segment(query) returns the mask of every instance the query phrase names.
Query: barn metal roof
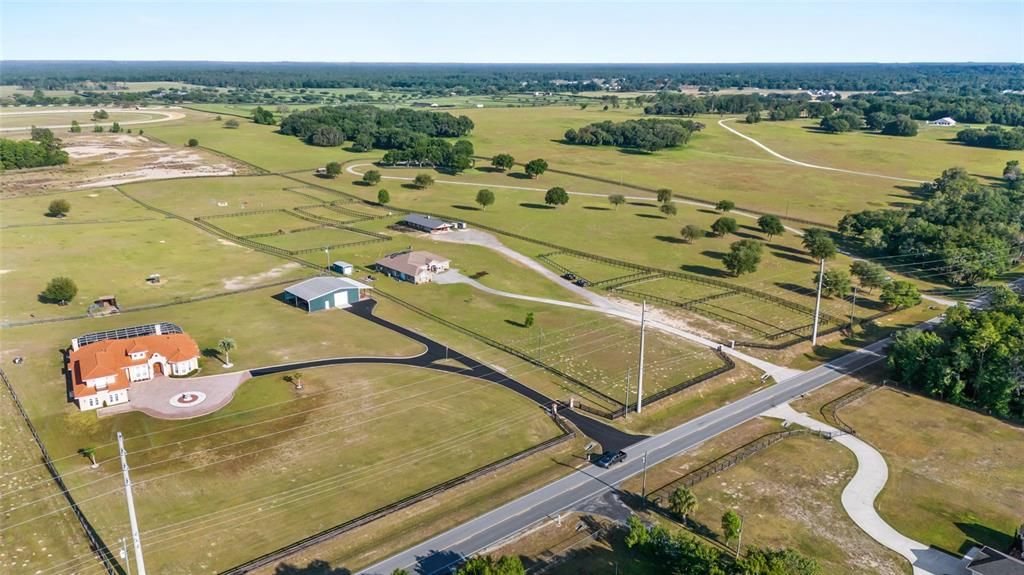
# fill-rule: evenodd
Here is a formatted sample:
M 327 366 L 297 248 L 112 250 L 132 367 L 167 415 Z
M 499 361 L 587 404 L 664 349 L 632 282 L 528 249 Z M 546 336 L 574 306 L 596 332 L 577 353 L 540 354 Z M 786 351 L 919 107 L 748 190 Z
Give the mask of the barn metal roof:
M 312 278 L 286 288 L 285 291 L 305 301 L 309 301 L 340 290 L 353 289 L 372 289 L 372 287 L 351 279 L 329 276 L 321 276 Z

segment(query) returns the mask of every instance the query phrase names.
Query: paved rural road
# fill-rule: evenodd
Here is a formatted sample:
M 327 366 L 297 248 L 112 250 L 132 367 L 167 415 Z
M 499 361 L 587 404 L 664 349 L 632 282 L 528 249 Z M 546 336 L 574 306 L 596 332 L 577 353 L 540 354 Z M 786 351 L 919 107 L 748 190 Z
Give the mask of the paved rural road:
M 552 518 L 594 497 L 614 489 L 626 479 L 642 471 L 642 455 L 647 452 L 649 465 L 660 463 L 740 424 L 777 405 L 794 399 L 851 373 L 881 360 L 888 341 L 882 341 L 853 352 L 834 361 L 796 376 L 626 448 L 629 457 L 625 463 L 607 470 L 591 466 L 578 471 L 359 572 L 366 575 L 388 575 L 398 568 L 425 575 L 444 572 L 464 558 L 491 548 L 536 523 Z
M 891 340 L 886 338 L 811 370 L 804 372 L 674 428 L 633 445 L 625 450 L 630 455 L 626 462 L 609 470 L 592 467 L 585 468 L 358 572 L 359 575 L 389 575 L 395 569 L 401 568 L 423 575 L 445 572 L 463 559 L 491 548 L 540 522 L 572 509 L 594 497 L 611 491 L 624 481 L 642 471 L 642 455 L 647 452 L 649 465 L 657 464 L 694 447 L 772 408 L 792 400 L 884 359 L 885 351 Z M 926 571 L 923 564 L 916 564 L 916 573 L 928 575 L 948 575 L 945 570 Z M 969 303 L 971 307 L 984 306 L 988 298 L 985 294 Z M 1024 290 L 1024 277 L 1010 284 L 1013 289 Z M 933 326 L 941 322 L 941 315 L 921 325 Z
M 735 120 L 735 118 L 726 118 L 718 121 L 718 125 L 730 132 L 752 143 L 772 155 L 786 162 L 803 167 L 844 173 L 856 175 L 873 177 L 897 181 L 916 183 L 925 183 L 925 181 L 866 172 L 838 168 L 807 163 L 792 159 L 773 150 L 757 140 L 740 132 L 732 127 L 726 125 L 726 123 Z
M 134 110 L 117 109 L 114 113 L 157 114 L 164 117 L 154 119 L 119 121 L 119 125 L 124 126 L 140 124 L 149 124 L 169 121 L 184 118 L 186 114 L 170 109 L 144 109 Z M 3 117 L 45 114 L 74 113 L 91 112 L 96 108 L 84 108 L 82 109 L 52 109 L 12 112 L 6 112 L 0 115 L 0 123 Z M 8 132 L 27 131 L 31 130 L 32 126 L 26 127 L 0 127 L 0 132 Z M 70 124 L 64 125 L 54 125 L 34 126 L 39 128 L 56 129 L 71 128 Z M 91 125 L 111 126 L 114 122 L 87 122 Z

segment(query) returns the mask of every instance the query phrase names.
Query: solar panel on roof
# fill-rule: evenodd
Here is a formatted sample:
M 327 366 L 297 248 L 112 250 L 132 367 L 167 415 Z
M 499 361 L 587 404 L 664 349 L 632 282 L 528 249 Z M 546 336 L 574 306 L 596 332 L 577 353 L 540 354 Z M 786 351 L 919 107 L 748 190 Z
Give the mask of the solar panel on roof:
M 116 339 L 126 339 L 151 335 L 155 335 L 157 332 L 155 324 L 142 325 L 86 334 L 77 338 L 79 346 L 83 346 L 101 341 Z M 161 334 L 177 334 L 184 333 L 182 329 L 174 323 L 162 322 L 159 325 Z

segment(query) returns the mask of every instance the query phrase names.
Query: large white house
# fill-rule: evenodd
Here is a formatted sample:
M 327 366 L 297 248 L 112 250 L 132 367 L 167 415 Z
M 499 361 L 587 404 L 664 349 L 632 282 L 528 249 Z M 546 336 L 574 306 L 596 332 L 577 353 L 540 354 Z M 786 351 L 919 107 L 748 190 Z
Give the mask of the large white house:
M 199 348 L 193 339 L 184 333 L 161 333 L 161 325 L 154 325 L 148 334 L 131 337 L 104 339 L 81 345 L 78 339 L 73 340 L 68 365 L 72 383 L 72 396 L 81 410 L 89 410 L 127 402 L 129 389 L 133 383 L 150 380 L 159 375 L 184 376 L 198 369 Z M 130 329 L 142 330 L 144 326 Z
M 931 122 L 932 125 L 939 126 L 955 126 L 957 123 L 953 118 L 949 117 L 944 117 Z

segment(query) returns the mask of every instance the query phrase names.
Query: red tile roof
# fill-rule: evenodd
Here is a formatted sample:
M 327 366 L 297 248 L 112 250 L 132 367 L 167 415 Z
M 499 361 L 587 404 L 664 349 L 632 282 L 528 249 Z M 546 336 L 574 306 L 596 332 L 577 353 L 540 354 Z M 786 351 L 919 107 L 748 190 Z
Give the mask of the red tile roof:
M 198 345 L 186 334 L 167 334 L 165 335 L 150 335 L 127 339 L 117 339 L 105 340 L 86 345 L 71 353 L 69 361 L 73 383 L 73 395 L 77 398 L 95 394 L 97 390 L 85 384 L 85 380 L 111 376 L 116 376 L 115 382 L 107 386 L 108 391 L 129 388 L 130 382 L 125 372 L 125 368 L 135 365 L 144 365 L 153 354 L 159 354 L 172 363 L 176 363 L 198 357 L 199 353 Z M 146 357 L 138 360 L 131 360 L 130 353 L 146 352 Z

